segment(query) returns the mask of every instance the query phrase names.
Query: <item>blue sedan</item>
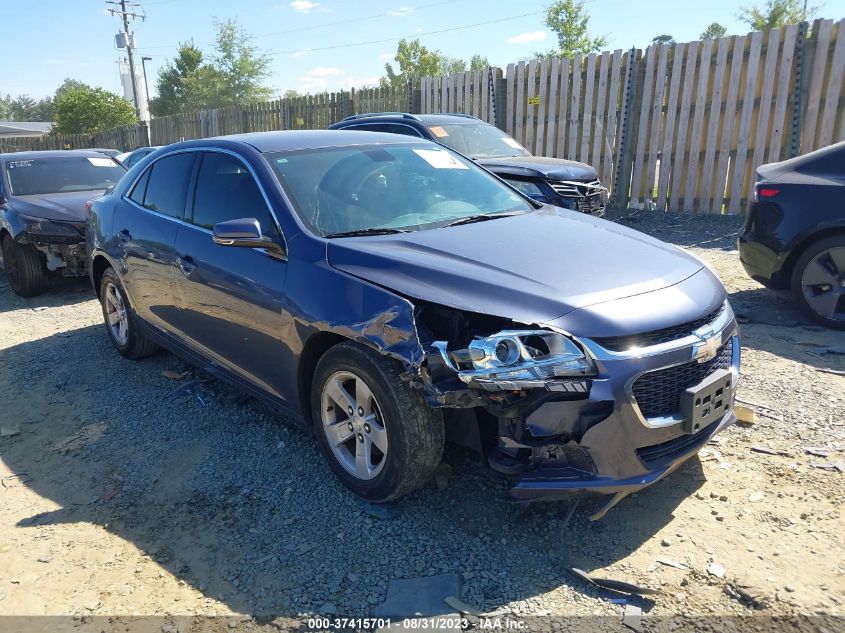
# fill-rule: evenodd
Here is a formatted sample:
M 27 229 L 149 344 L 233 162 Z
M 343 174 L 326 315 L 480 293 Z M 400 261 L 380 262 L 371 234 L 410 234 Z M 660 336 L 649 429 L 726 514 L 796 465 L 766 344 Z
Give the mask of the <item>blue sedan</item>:
M 331 470 L 355 493 L 374 502 L 392 501 L 424 485 L 439 464 L 446 439 L 476 448 L 491 468 L 513 479 L 512 495 L 525 500 L 582 493 L 612 495 L 596 517 L 625 496 L 669 474 L 735 418 L 732 411 L 739 366 L 738 328 L 721 282 L 699 260 L 657 240 L 609 222 L 533 201 L 463 156 L 430 141 L 380 133 L 343 131 L 289 131 L 233 136 L 180 143 L 157 150 L 132 167 L 114 189 L 94 202 L 87 230 L 91 275 L 111 342 L 126 358 L 141 359 L 163 346 L 312 426 Z

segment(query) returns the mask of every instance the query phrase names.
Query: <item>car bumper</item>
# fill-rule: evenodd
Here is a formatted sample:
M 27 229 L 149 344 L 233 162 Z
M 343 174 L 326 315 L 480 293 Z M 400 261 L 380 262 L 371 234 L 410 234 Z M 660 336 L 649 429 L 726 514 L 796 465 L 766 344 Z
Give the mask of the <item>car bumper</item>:
M 524 421 L 531 437 L 532 467 L 521 472 L 510 494 L 515 498 L 524 501 L 585 495 L 629 494 L 659 481 L 692 457 L 715 435 L 734 422 L 733 403 L 739 376 L 740 344 L 736 321 L 727 303 L 723 312 L 711 323 L 682 339 L 621 353 L 608 351 L 588 339 L 582 339 L 599 367 L 599 375 L 592 380 L 587 400 L 546 402 L 526 416 Z M 693 428 L 693 417 L 671 404 L 654 406 L 666 402 L 667 393 L 678 394 L 678 402 L 683 402 L 681 393 L 716 376 L 718 371 L 731 385 L 724 395 L 724 413 L 714 412 L 701 428 Z M 710 361 L 701 353 L 704 339 L 719 348 Z M 602 406 L 606 407 L 603 413 L 584 423 L 591 412 L 600 411 Z M 574 435 L 567 430 L 580 427 L 582 431 Z

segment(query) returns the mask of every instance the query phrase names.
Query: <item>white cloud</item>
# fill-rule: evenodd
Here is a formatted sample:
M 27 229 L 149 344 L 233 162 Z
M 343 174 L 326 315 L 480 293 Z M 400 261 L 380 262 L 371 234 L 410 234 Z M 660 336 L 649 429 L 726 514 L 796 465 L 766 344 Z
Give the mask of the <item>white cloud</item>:
M 548 36 L 548 33 L 544 31 L 535 31 L 518 34 L 507 39 L 507 43 L 512 44 L 521 44 L 542 41 Z
M 383 53 L 379 55 L 379 58 L 383 60 L 390 60 L 394 58 L 394 53 L 386 52 L 388 53 Z
M 309 0 L 294 0 L 289 4 L 294 10 L 305 13 L 316 9 L 321 5 L 317 2 L 312 2 Z
M 310 70 L 304 75 L 298 78 L 300 84 L 298 90 L 305 92 L 323 90 L 327 88 L 330 79 L 342 75 L 346 72 L 343 69 L 335 67 L 315 67 Z
M 414 12 L 414 7 L 402 6 L 393 10 L 387 11 L 387 15 L 397 17 L 403 17 L 408 15 Z

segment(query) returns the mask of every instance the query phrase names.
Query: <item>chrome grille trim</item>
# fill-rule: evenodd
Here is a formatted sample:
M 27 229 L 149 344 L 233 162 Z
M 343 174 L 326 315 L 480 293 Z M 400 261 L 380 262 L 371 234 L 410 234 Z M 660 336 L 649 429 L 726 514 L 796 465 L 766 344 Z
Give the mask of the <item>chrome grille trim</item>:
M 547 184 L 559 195 L 566 198 L 585 198 L 600 195 L 606 191 L 606 187 L 603 186 L 599 180 L 587 181 L 555 180 L 546 180 Z

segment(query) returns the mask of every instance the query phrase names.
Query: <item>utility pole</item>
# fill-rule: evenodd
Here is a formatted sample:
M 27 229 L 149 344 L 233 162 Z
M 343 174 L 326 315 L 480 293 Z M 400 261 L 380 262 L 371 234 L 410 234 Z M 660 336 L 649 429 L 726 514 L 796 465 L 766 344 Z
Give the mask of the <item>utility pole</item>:
M 143 139 L 146 144 L 149 145 L 149 135 L 146 122 L 141 120 L 141 113 L 138 95 L 138 89 L 135 72 L 135 67 L 133 55 L 133 40 L 129 30 L 129 19 L 140 19 L 144 21 L 146 17 L 143 12 L 137 13 L 132 8 L 140 8 L 140 5 L 126 0 L 106 0 L 106 5 L 115 5 L 107 8 L 108 12 L 121 18 L 123 26 L 123 31 L 127 52 L 135 112 L 140 122 Z

